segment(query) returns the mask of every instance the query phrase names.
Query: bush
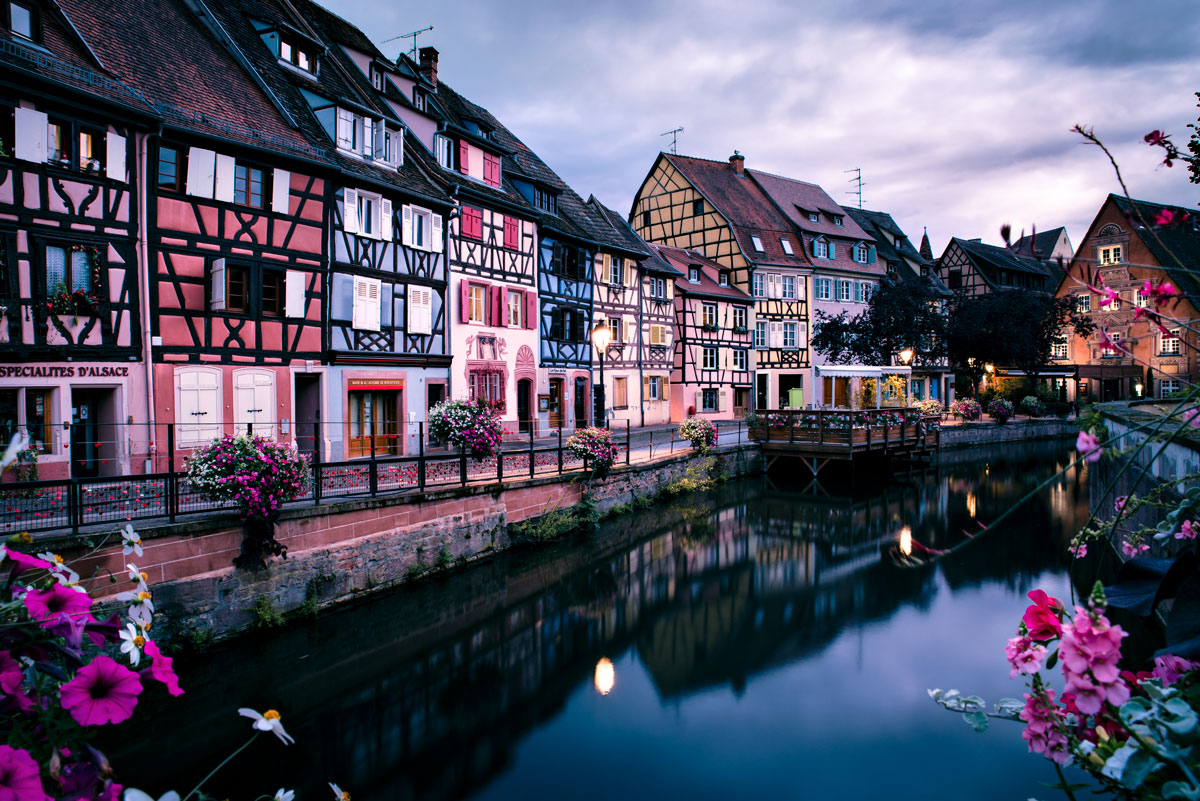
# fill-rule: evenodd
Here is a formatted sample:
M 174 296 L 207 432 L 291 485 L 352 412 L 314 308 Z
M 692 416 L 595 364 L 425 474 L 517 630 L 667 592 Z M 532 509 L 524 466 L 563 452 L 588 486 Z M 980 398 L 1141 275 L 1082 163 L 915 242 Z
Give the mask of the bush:
M 718 436 L 716 426 L 711 422 L 705 419 L 696 417 L 689 417 L 680 425 L 679 432 L 680 437 L 689 441 L 694 449 L 703 455 L 707 453 L 709 449 L 717 444 Z
M 1046 412 L 1046 408 L 1042 400 L 1035 396 L 1026 396 L 1021 400 L 1019 408 L 1022 413 L 1032 417 L 1042 417 Z
M 568 451 L 577 457 L 590 462 L 593 476 L 600 477 L 606 476 L 617 457 L 617 447 L 612 438 L 612 432 L 607 428 L 589 427 L 575 432 L 565 443 Z
M 493 455 L 501 445 L 503 432 L 498 415 L 492 405 L 481 399 L 475 400 L 450 400 L 439 403 L 429 413 L 429 431 L 432 438 L 448 442 L 465 451 L 474 458 L 487 458 Z
M 1000 424 L 1004 423 L 1013 416 L 1013 406 L 1011 402 L 1003 398 L 995 398 L 988 404 L 988 413 Z
M 244 518 L 274 519 L 285 502 L 292 500 L 306 492 L 310 479 L 308 459 L 290 443 L 282 443 L 259 436 L 227 436 L 195 451 L 187 461 L 188 482 L 204 498 L 217 501 L 236 501 L 241 508 Z
M 951 413 L 959 416 L 968 421 L 978 420 L 982 414 L 982 408 L 979 402 L 972 398 L 967 398 L 963 399 L 958 399 L 953 402 L 950 408 Z
M 919 412 L 923 415 L 939 415 L 943 414 L 945 410 L 940 401 L 931 399 L 919 401 L 915 404 Z

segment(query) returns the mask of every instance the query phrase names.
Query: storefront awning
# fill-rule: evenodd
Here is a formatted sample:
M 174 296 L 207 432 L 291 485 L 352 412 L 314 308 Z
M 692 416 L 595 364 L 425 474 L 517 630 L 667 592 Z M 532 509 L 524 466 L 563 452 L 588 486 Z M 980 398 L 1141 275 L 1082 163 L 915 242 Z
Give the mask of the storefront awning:
M 871 377 L 878 378 L 885 374 L 911 374 L 912 368 L 908 366 L 882 366 L 860 365 L 826 365 L 816 367 L 818 375 L 832 377 Z
M 1079 365 L 1077 369 L 1077 377 L 1083 379 L 1106 379 L 1129 378 L 1142 378 L 1145 374 L 1144 368 L 1139 365 Z

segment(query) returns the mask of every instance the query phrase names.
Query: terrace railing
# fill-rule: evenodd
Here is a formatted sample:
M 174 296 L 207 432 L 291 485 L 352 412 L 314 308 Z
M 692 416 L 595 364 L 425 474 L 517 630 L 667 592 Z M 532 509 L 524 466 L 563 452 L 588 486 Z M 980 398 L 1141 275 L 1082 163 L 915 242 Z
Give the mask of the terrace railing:
M 842 410 L 810 410 L 788 409 L 758 412 L 749 429 L 750 438 L 764 443 L 769 449 L 851 456 L 859 452 L 940 448 L 940 416 L 925 415 L 915 408 L 890 409 Z

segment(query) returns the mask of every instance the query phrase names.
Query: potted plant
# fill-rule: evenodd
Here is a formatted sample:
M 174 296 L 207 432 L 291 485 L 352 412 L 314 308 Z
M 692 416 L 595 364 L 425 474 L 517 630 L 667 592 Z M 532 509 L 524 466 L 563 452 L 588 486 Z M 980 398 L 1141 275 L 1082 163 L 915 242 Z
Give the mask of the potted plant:
M 429 430 L 432 438 L 450 443 L 477 459 L 489 458 L 496 453 L 502 442 L 503 431 L 497 412 L 492 405 L 481 399 L 469 400 L 448 400 L 438 404 L 429 412 Z
M 693 448 L 702 455 L 707 454 L 709 448 L 717 444 L 718 436 L 716 427 L 711 421 L 697 417 L 690 417 L 681 424 L 678 434 L 684 439 L 689 440 Z
M 965 421 L 974 421 L 979 419 L 982 414 L 982 408 L 978 401 L 972 398 L 966 398 L 964 399 L 958 399 L 953 402 L 950 408 L 951 413 L 959 416 Z
M 1020 411 L 1030 417 L 1040 417 L 1046 414 L 1046 408 L 1042 401 L 1036 396 L 1025 396 L 1020 403 Z
M 610 430 L 605 428 L 589 427 L 577 431 L 567 440 L 566 447 L 573 455 L 584 460 L 586 466 L 590 465 L 592 478 L 605 478 L 616 460 L 618 451 Z
M 939 401 L 931 399 L 920 401 L 916 403 L 916 407 L 921 414 L 925 416 L 940 416 L 946 411 Z
M 988 413 L 997 423 L 1002 425 L 1013 416 L 1013 406 L 1011 402 L 1004 398 L 996 397 L 988 404 Z

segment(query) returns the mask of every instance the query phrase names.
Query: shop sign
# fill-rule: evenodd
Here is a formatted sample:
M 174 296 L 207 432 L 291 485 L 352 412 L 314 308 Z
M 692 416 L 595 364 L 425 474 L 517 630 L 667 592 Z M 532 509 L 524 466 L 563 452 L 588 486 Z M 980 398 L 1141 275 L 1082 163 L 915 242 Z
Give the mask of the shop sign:
M 360 390 L 364 389 L 379 390 L 401 390 L 404 388 L 403 383 L 403 379 L 347 379 L 347 390 Z
M 0 365 L 0 378 L 100 378 L 104 377 L 123 378 L 129 376 L 129 365 Z

